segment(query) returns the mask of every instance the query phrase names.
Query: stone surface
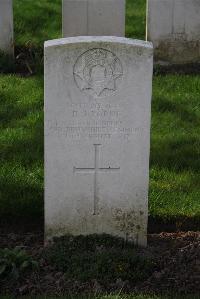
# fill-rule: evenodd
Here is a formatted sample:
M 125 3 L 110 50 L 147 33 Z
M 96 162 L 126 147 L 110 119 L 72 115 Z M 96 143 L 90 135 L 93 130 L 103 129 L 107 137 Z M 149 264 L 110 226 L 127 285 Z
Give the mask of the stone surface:
M 152 41 L 154 46 L 154 58 L 159 63 L 170 63 L 174 64 L 191 63 L 200 62 L 200 0 L 148 0 L 147 17 L 147 40 Z
M 125 36 L 125 0 L 63 0 L 62 24 L 63 32 L 63 37 L 84 36 L 92 35 L 95 36 L 100 36 L 104 35 L 109 36 Z
M 148 207 L 149 154 L 150 132 L 150 117 L 153 54 L 152 43 L 116 37 L 73 37 L 45 42 L 45 223 L 46 237 L 50 238 L 56 235 L 61 235 L 69 233 L 76 235 L 80 234 L 105 233 L 131 240 L 137 244 L 145 246 L 146 242 Z
M 0 0 L 0 50 L 6 53 L 7 54 L 12 55 L 14 54 L 13 37 L 13 7 L 12 0 Z

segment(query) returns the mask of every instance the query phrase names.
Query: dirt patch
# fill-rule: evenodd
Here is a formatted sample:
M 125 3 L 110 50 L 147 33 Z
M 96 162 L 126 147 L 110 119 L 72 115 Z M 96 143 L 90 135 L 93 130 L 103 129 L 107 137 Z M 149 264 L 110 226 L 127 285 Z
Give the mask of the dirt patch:
M 194 293 L 198 294 L 200 290 L 200 233 L 188 232 L 184 233 L 178 232 L 180 233 L 165 233 L 149 235 L 149 244 L 152 248 L 154 255 L 156 251 L 157 253 L 158 263 L 159 267 L 148 280 L 143 283 L 139 286 L 138 290 L 149 291 L 154 291 L 158 293 L 173 291 L 180 293 Z
M 84 282 L 73 280 L 66 280 L 65 274 L 51 265 L 41 254 L 46 249 L 43 245 L 43 233 L 32 233 L 16 234 L 12 233 L 4 234 L 0 233 L 0 247 L 14 248 L 16 246 L 22 246 L 40 264 L 40 270 L 36 272 L 30 273 L 16 282 L 6 281 L 0 284 L 0 293 L 8 292 L 14 295 L 29 294 L 49 294 L 60 295 L 64 293 L 76 294 L 79 293 L 91 293 L 120 292 L 134 292 L 157 293 L 155 294 L 164 293 L 197 294 L 200 292 L 200 232 L 188 232 L 148 234 L 148 247 L 144 249 L 138 248 L 137 251 L 141 256 L 153 258 L 155 262 L 154 270 L 149 277 L 142 281 L 134 283 L 130 280 L 123 281 L 120 277 L 111 281 L 103 283 L 97 280 L 91 280 Z

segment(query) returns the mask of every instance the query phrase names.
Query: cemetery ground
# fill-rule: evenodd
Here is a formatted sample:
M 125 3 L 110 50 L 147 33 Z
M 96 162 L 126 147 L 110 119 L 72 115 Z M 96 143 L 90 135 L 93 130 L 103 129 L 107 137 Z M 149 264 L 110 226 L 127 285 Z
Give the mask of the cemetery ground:
M 93 297 L 77 296 L 76 299 L 84 299 L 88 298 L 97 299 L 170 299 L 170 297 L 162 296 L 151 296 L 141 295 L 131 296 L 111 295 L 107 295 L 105 296 L 97 296 Z M 37 297 L 33 296 L 29 297 L 26 297 L 22 296 L 24 297 L 19 297 L 17 298 L 30 299 L 54 299 L 59 298 L 57 297 L 45 297 L 47 296 Z M 176 296 L 172 298 L 175 299 L 199 299 L 199 297 L 197 296 L 190 296 L 178 297 Z M 69 299 L 74 298 L 76 297 L 67 296 L 63 296 L 65 297 L 59 297 L 61 299 Z M 2 297 L 0 297 L 2 299 L 9 299 L 12 297 L 4 296 Z
M 1 118 L 0 143 L 1 164 L 0 171 L 0 221 L 1 225 L 0 232 L 0 293 L 7 292 L 15 295 L 28 294 L 52 294 L 61 295 L 65 293 L 75 294 L 127 293 L 142 293 L 157 294 L 157 299 L 162 299 L 169 293 L 168 298 L 172 298 L 171 293 L 177 293 L 178 298 L 198 298 L 199 286 L 200 234 L 194 231 L 199 230 L 200 210 L 200 158 L 200 137 L 200 78 L 197 68 L 166 70 L 156 68 L 153 81 L 151 144 L 149 206 L 149 225 L 148 248 L 144 249 L 133 248 L 118 239 L 114 239 L 107 236 L 92 236 L 87 238 L 67 236 L 59 240 L 52 246 L 43 247 L 43 41 L 61 37 L 61 1 L 39 0 L 32 1 L 22 0 L 14 0 L 14 13 L 16 56 L 15 66 L 8 64 L 6 57 L 1 57 L 0 72 L 0 114 Z M 141 0 L 133 1 L 129 0 L 127 4 L 127 16 L 126 35 L 133 38 L 144 39 L 145 31 L 145 1 Z M 151 299 L 151 295 L 144 297 L 139 295 L 136 299 Z M 23 248 L 13 250 L 17 245 Z
M 147 296 L 143 295 L 129 296 L 125 296 L 118 294 L 120 295 L 110 295 L 100 296 L 96 296 L 95 295 L 95 299 L 171 299 L 168 297 L 164 296 Z M 57 297 L 45 297 L 47 296 L 37 297 L 32 296 L 30 297 L 22 297 L 20 298 L 27 299 L 54 299 L 59 298 Z M 173 299 L 198 299 L 200 298 L 196 296 L 190 297 L 191 296 L 178 297 L 174 296 Z M 79 296 L 75 298 L 78 299 L 93 299 L 94 297 L 89 297 Z M 61 299 L 70 299 L 73 297 L 69 296 L 65 296 L 63 297 L 59 297 Z M 4 296 L 2 297 L 0 297 L 2 299 L 10 299 L 10 297 Z

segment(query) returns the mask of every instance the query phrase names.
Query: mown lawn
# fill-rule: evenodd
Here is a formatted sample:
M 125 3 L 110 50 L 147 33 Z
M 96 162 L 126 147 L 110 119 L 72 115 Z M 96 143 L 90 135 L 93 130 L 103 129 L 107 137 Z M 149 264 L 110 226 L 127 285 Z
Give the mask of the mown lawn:
M 154 77 L 153 86 L 152 119 L 151 144 L 150 177 L 150 191 L 149 195 L 150 205 L 150 214 L 154 216 L 169 217 L 187 216 L 189 217 L 200 216 L 200 171 L 199 173 L 200 165 L 200 76 L 184 75 L 168 75 Z
M 150 215 L 155 218 L 170 219 L 200 218 L 200 126 L 200 75 L 156 75 L 153 82 L 152 121 L 150 175 L 149 210 Z M 10 74 L 0 74 L 0 154 L 1 158 L 0 173 L 0 213 L 1 219 L 20 219 L 37 220 L 42 218 L 43 212 L 43 75 L 41 71 L 28 78 Z M 61 0 L 14 0 L 15 41 L 17 52 L 24 48 L 31 53 L 40 53 L 44 40 L 61 37 Z M 144 39 L 145 31 L 145 0 L 127 0 L 127 16 L 126 33 L 128 37 Z M 42 65 L 42 60 L 35 55 L 31 60 Z

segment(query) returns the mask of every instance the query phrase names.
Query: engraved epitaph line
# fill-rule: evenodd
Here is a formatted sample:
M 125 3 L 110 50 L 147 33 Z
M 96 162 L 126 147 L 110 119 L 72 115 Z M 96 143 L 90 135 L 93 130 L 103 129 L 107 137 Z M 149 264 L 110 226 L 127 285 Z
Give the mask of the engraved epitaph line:
M 93 215 L 98 215 L 98 209 L 99 195 L 98 176 L 99 173 L 115 172 L 120 170 L 120 167 L 116 167 L 114 168 L 110 167 L 110 166 L 106 168 L 99 167 L 99 163 L 100 157 L 99 146 L 100 148 L 101 144 L 94 144 L 94 167 L 92 168 L 80 168 L 74 167 L 73 169 L 75 174 L 76 172 L 81 173 L 90 173 L 94 174 L 94 208 Z

